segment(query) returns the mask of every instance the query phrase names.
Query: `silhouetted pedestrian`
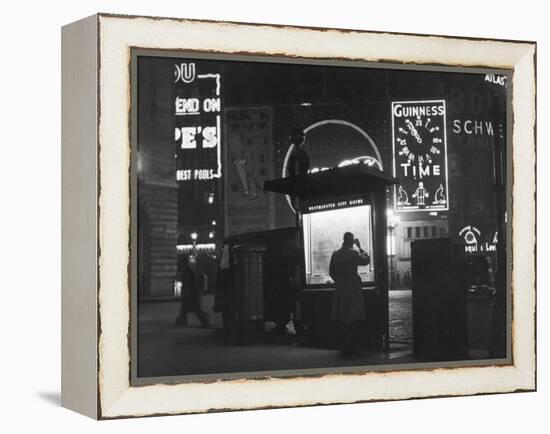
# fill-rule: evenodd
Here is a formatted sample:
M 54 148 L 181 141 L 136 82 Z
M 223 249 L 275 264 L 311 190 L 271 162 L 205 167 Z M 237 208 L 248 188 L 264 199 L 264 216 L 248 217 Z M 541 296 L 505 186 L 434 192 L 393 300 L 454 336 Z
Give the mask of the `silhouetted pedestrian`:
M 363 296 L 361 286 L 361 280 L 357 270 L 359 265 L 367 265 L 371 262 L 369 256 L 360 246 L 359 240 L 355 239 L 353 233 L 345 232 L 343 239 L 343 243 L 341 248 L 333 252 L 329 267 L 329 273 L 335 284 L 335 293 L 333 298 L 332 317 L 340 326 L 342 335 L 341 348 L 343 355 L 351 355 L 361 353 L 363 349 L 360 343 L 358 333 L 359 325 L 365 318 Z M 358 251 L 353 247 L 358 246 Z
M 188 326 L 187 313 L 195 313 L 200 322 L 202 327 L 207 327 L 210 325 L 206 313 L 202 310 L 201 303 L 201 292 L 204 281 L 204 276 L 197 268 L 196 263 L 196 259 L 192 254 L 188 257 L 181 255 L 179 259 L 180 263 L 178 269 L 180 270 L 182 286 L 180 302 L 180 311 L 176 321 L 176 325 Z

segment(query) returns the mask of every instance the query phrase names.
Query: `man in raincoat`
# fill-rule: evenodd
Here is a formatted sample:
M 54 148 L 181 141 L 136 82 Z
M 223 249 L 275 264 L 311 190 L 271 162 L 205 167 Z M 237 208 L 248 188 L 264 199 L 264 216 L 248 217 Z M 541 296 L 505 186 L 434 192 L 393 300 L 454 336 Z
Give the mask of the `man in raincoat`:
M 343 243 L 341 248 L 333 252 L 329 267 L 329 273 L 335 284 L 335 293 L 333 298 L 332 319 L 340 324 L 342 336 L 342 354 L 347 356 L 362 352 L 358 334 L 359 323 L 365 319 L 361 280 L 357 270 L 360 265 L 369 265 L 370 257 L 361 247 L 359 242 L 351 232 L 345 232 L 343 239 Z M 357 246 L 357 251 L 353 246 Z

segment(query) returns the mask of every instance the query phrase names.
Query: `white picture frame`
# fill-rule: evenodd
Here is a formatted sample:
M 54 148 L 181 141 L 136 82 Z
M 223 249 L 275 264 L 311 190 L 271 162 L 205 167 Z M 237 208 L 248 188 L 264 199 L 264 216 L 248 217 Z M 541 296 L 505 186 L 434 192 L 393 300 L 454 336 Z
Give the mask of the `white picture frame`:
M 536 217 L 535 209 L 536 44 L 532 42 L 479 39 L 251 24 L 98 14 L 63 27 L 62 102 L 63 229 L 62 237 L 62 405 L 92 418 L 101 419 L 279 407 L 528 391 L 536 390 L 536 351 L 535 328 L 536 296 L 535 271 Z M 160 50 L 174 50 L 246 55 L 406 64 L 508 69 L 512 72 L 512 167 L 508 179 L 513 181 L 511 278 L 512 294 L 512 362 L 508 365 L 448 367 L 391 371 L 371 371 L 285 378 L 232 379 L 132 386 L 130 379 L 131 356 L 129 338 L 131 312 L 130 231 L 130 60 L 132 47 Z

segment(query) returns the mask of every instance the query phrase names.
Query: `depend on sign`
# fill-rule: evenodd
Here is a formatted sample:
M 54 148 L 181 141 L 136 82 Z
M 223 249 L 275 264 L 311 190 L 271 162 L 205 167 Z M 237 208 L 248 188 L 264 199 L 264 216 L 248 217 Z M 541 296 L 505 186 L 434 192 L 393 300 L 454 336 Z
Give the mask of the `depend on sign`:
M 176 97 L 175 104 L 175 115 L 190 115 L 199 114 L 201 105 L 199 98 L 186 98 Z M 203 112 L 209 113 L 210 112 L 220 112 L 221 108 L 221 102 L 220 98 L 207 98 L 203 100 L 202 105 Z

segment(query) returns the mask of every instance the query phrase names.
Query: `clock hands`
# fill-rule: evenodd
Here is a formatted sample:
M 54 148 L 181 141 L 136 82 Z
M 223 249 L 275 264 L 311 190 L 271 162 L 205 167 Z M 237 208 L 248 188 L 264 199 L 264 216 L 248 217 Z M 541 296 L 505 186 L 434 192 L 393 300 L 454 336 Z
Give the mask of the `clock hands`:
M 430 140 L 430 135 L 435 131 L 439 131 L 439 126 L 430 126 L 431 118 L 428 118 L 424 124 L 420 124 L 421 129 L 427 131 L 429 137 L 422 136 L 418 128 L 418 118 L 416 125 L 411 119 L 405 119 L 405 128 L 399 127 L 398 131 L 405 136 L 409 134 L 415 139 L 414 141 L 417 145 L 408 145 L 406 138 L 396 138 L 397 142 L 402 146 L 399 152 L 400 155 L 405 155 L 410 162 L 417 160 L 420 165 L 429 164 L 433 163 L 432 155 L 440 154 L 437 144 L 442 143 L 442 139 L 437 137 Z
M 416 140 L 420 145 L 422 143 L 422 139 L 419 134 L 418 132 L 412 123 L 408 118 L 406 121 L 407 126 L 409 129 L 412 135 Z

